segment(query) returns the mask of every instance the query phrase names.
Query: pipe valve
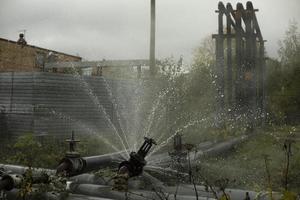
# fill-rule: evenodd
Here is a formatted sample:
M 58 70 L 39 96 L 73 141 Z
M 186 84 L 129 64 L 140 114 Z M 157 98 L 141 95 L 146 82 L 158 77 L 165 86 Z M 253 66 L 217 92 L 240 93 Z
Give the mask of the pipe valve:
M 139 175 L 143 172 L 143 168 L 146 164 L 146 162 L 145 158 L 153 145 L 154 143 L 156 146 L 156 142 L 151 138 L 149 138 L 145 137 L 144 140 L 145 140 L 143 144 L 138 151 L 139 152 L 132 152 L 130 153 L 130 157 L 128 161 L 123 161 L 119 166 L 119 174 L 126 174 L 130 177 L 138 176 Z

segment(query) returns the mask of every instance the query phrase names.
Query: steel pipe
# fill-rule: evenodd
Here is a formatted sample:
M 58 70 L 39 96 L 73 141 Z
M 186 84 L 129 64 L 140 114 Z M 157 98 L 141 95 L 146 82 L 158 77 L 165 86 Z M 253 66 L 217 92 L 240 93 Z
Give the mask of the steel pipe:
M 89 172 L 100 169 L 100 168 L 109 167 L 116 167 L 118 166 L 118 162 L 128 155 L 126 151 L 122 151 L 118 152 L 96 156 L 86 157 L 66 157 L 62 159 L 57 168 L 56 173 L 58 174 L 65 173 L 66 176 L 70 177 Z

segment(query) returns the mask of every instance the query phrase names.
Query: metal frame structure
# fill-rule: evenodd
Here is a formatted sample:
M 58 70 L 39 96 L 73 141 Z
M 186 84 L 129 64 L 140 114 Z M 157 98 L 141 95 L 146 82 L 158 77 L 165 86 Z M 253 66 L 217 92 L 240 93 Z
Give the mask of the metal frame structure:
M 231 116 L 244 114 L 248 116 L 252 127 L 256 124 L 255 120 L 264 118 L 265 114 L 265 82 L 265 57 L 264 46 L 265 42 L 263 39 L 259 25 L 255 13 L 259 10 L 253 8 L 252 2 L 248 1 L 245 10 L 241 3 L 236 4 L 236 10 L 234 10 L 231 4 L 227 3 L 226 8 L 222 2 L 219 2 L 217 11 L 218 15 L 218 34 L 213 34 L 212 36 L 216 41 L 216 66 L 218 101 L 218 112 L 223 120 L 227 114 Z M 224 17 L 226 21 L 226 26 L 224 29 Z
M 46 63 L 44 69 L 44 70 L 53 72 L 58 69 L 67 68 L 81 69 L 86 68 L 93 68 L 93 67 L 97 69 L 97 74 L 98 76 L 102 76 L 104 67 L 121 67 L 119 68 L 128 67 L 136 67 L 137 71 L 137 78 L 141 78 L 142 70 L 142 66 L 149 66 L 150 64 L 149 60 L 143 59 L 137 59 L 133 60 L 110 60 L 94 61 L 90 61 L 70 62 L 62 62 Z M 151 70 L 150 73 L 152 73 Z
M 137 59 L 133 60 L 108 60 L 94 61 L 90 61 L 70 62 L 60 62 L 46 63 L 45 65 L 45 69 L 47 70 L 55 68 L 59 69 L 60 68 L 82 68 L 99 67 L 97 68 L 104 67 L 121 67 L 140 66 L 149 66 L 149 60 L 143 59 Z

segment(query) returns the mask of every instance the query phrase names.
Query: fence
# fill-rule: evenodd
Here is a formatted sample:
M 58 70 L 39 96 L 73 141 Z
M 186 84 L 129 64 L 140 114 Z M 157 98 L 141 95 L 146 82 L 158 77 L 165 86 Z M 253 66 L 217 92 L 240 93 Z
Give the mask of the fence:
M 97 76 L 76 76 L 69 74 L 64 74 L 41 72 L 32 72 L 24 73 L 10 72 L 8 73 L 0 73 L 0 126 L 2 134 L 18 135 L 31 132 L 37 135 L 61 135 L 70 134 L 73 129 L 80 133 L 96 133 L 108 131 L 111 129 L 108 122 L 108 117 L 118 129 L 120 129 L 120 125 L 116 117 L 116 110 L 107 86 L 117 87 L 118 82 L 111 80 L 105 81 L 103 77 Z M 102 111 L 103 107 L 107 115 Z

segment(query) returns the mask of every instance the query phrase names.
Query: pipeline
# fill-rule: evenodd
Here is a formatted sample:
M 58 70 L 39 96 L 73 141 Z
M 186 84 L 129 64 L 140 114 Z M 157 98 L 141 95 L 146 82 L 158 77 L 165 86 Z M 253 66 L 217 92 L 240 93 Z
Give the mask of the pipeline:
M 116 199 L 126 199 L 127 195 L 128 199 L 135 200 L 143 200 L 147 199 L 151 200 L 164 199 L 175 200 L 175 197 L 172 195 L 163 191 L 155 190 L 156 191 L 138 190 L 131 190 L 126 192 L 122 192 L 111 190 L 111 187 L 107 186 L 96 185 L 90 184 L 71 184 L 69 190 L 70 188 L 70 192 L 78 194 L 90 195 L 90 196 L 107 198 Z M 195 200 L 195 196 L 193 195 L 177 195 L 176 199 L 185 200 Z M 199 200 L 207 200 L 207 198 L 205 197 L 200 197 Z
M 69 153 L 60 163 L 56 171 L 57 175 L 63 172 L 69 177 L 70 177 L 86 173 L 103 167 L 107 167 L 118 166 L 118 161 L 122 159 L 126 155 L 126 151 L 121 151 L 113 153 L 96 156 L 86 157 L 79 157 Z M 141 174 L 146 163 L 145 158 L 151 147 L 155 142 L 151 139 L 145 138 L 145 141 L 137 153 L 131 152 L 129 161 L 123 161 L 119 166 L 119 174 L 126 174 L 130 177 L 137 176 Z M 194 162 L 195 161 L 203 156 L 213 155 L 227 150 L 233 146 L 245 140 L 247 137 L 243 136 L 241 137 L 232 139 L 228 141 L 222 142 L 208 149 L 194 153 L 192 151 L 190 156 Z M 8 172 L 12 172 L 12 174 L 24 174 L 30 168 L 21 166 L 11 165 L 1 165 L 0 163 L 0 168 Z M 4 177 L 0 181 L 0 189 L 4 188 L 8 185 L 12 186 L 12 183 L 17 183 L 16 179 L 17 175 L 12 175 Z M 32 168 L 33 176 L 38 177 L 44 173 L 51 175 L 55 174 L 54 170 L 38 168 Z M 170 157 L 165 154 L 157 155 L 157 157 L 163 157 L 165 161 L 170 161 Z M 163 166 L 171 162 L 160 163 L 160 166 Z M 146 169 L 152 171 L 151 167 Z
M 224 154 L 226 152 L 227 152 L 235 146 L 240 144 L 249 138 L 249 136 L 247 135 L 244 135 L 234 138 L 218 143 L 210 148 L 207 149 L 201 152 L 199 152 L 194 155 L 194 159 L 197 159 L 203 156 L 208 156 Z
M 26 167 L 18 165 L 2 164 L 0 164 L 0 170 L 1 168 L 4 172 L 18 174 L 25 174 L 28 169 L 29 171 L 29 167 Z M 38 174 L 42 173 L 53 174 L 53 175 L 55 174 L 55 170 L 48 169 L 42 168 L 30 168 L 33 174 Z
M 47 169 L 37 168 L 32 168 L 14 165 L 8 165 L 0 164 L 0 168 L 2 172 L 1 174 L 0 185 L 0 191 L 10 191 L 16 188 L 20 188 L 23 181 L 24 182 L 26 178 L 26 173 L 30 171 L 30 177 L 29 177 L 32 184 L 47 183 L 49 183 L 50 179 L 50 176 L 54 174 L 56 172 L 55 171 Z
M 133 200 L 158 199 L 157 192 L 159 191 L 135 190 L 131 190 L 127 193 L 115 191 L 111 190 L 110 186 L 87 184 L 79 184 L 71 183 L 68 188 L 68 192 L 70 192 L 66 200 L 108 200 L 125 199 L 125 195 L 126 196 Z M 232 200 L 237 200 L 244 199 L 246 191 L 248 192 L 251 199 L 257 198 L 259 200 L 267 200 L 268 198 L 267 193 L 261 193 L 261 194 L 251 191 L 242 190 L 234 189 L 226 189 L 225 192 L 229 194 Z M 194 185 L 180 185 L 177 192 L 176 199 L 185 200 L 195 200 L 194 191 Z M 199 193 L 199 200 L 214 200 L 213 196 L 210 191 L 206 191 L 204 186 L 196 186 Z M 174 193 L 175 195 L 176 186 L 170 186 L 172 187 L 167 187 L 159 193 L 168 196 L 168 200 L 175 200 Z M 13 189 L 13 190 L 5 192 L 7 200 L 15 200 L 19 199 L 19 189 Z M 45 198 L 42 199 L 56 200 L 61 198 L 62 194 L 51 192 L 47 192 L 42 194 Z M 280 199 L 280 193 L 274 193 L 275 199 Z M 28 196 L 27 200 L 35 194 L 33 194 Z
M 169 198 L 162 198 L 164 199 L 173 200 L 177 199 L 184 200 L 195 200 L 195 193 L 193 185 L 181 185 L 178 187 L 176 199 L 174 195 L 176 192 L 176 186 L 164 187 L 161 191 L 157 189 L 155 190 L 146 190 L 136 189 L 130 190 L 126 192 L 122 192 L 111 190 L 110 186 L 99 185 L 89 184 L 79 184 L 71 183 L 69 189 L 70 192 L 76 194 L 81 194 L 96 197 L 108 198 L 113 199 L 125 199 L 125 194 L 129 195 L 129 199 L 136 200 L 155 199 L 162 199 L 157 196 L 158 194 L 167 196 Z M 230 200 L 240 200 L 244 198 L 247 191 L 251 199 L 264 200 L 269 200 L 267 192 L 257 193 L 258 192 L 236 189 L 226 189 L 225 192 L 230 195 Z M 206 191 L 205 186 L 197 185 L 196 187 L 199 194 L 199 200 L 215 200 L 214 196 L 210 190 Z M 276 200 L 281 199 L 281 194 L 274 192 L 274 196 Z M 223 193 L 218 191 L 217 194 L 220 197 Z
M 39 199 L 56 200 L 60 199 L 69 200 L 114 200 L 112 199 L 105 198 L 99 197 L 93 197 L 81 194 L 74 194 L 70 193 L 67 197 L 61 194 L 52 192 L 47 192 L 40 194 L 41 195 Z M 17 189 L 13 189 L 13 190 L 5 192 L 5 199 L 8 200 L 20 200 L 20 191 Z M 32 194 L 27 196 L 23 199 L 28 200 L 34 198 L 34 194 Z
M 14 189 L 12 188 L 17 188 L 21 186 L 22 180 L 25 178 L 21 175 L 15 174 L 6 174 L 3 176 L 2 177 L 0 181 L 0 190 L 4 190 L 8 191 Z
M 88 157 L 81 157 L 79 153 L 75 151 L 75 144 L 81 141 L 75 139 L 74 132 L 72 132 L 72 134 L 71 139 L 65 141 L 69 143 L 69 152 L 67 152 L 65 156 L 60 162 L 56 170 L 56 174 L 64 175 L 65 176 L 70 177 L 97 170 L 104 167 L 110 167 L 117 166 L 118 161 L 123 159 L 127 155 L 127 151 L 121 151 L 107 154 Z
M 193 152 L 193 151 L 189 152 L 189 156 L 191 160 L 192 165 L 197 164 L 195 163 L 201 159 L 201 158 L 210 156 L 214 156 L 226 153 L 227 152 L 235 146 L 240 144 L 246 140 L 247 140 L 249 136 L 245 135 L 238 137 L 217 143 L 213 143 L 207 142 L 200 144 L 196 147 L 197 151 Z M 153 165 L 157 165 L 161 167 L 170 167 L 173 162 L 174 164 L 174 158 L 173 160 L 169 153 L 161 153 L 163 154 L 159 154 L 151 156 L 151 161 L 150 159 L 149 164 Z M 188 157 L 188 154 L 184 155 L 183 153 L 184 158 Z
M 1 178 L 0 183 L 0 191 L 3 190 L 9 191 L 15 188 L 19 188 L 21 187 L 21 183 L 25 180 L 25 175 L 13 174 L 6 174 Z M 46 174 L 39 174 L 41 175 L 31 177 L 31 183 L 34 184 L 45 183 L 49 183 L 49 176 Z
M 113 187 L 114 186 L 114 182 L 112 181 L 111 177 L 100 177 L 96 175 L 92 174 L 83 174 L 75 176 L 69 178 L 70 182 L 71 182 L 75 184 L 87 184 L 104 185 Z M 139 189 L 142 187 L 148 186 L 144 184 L 146 183 L 144 182 L 152 182 L 156 179 L 154 177 L 150 178 L 151 175 L 147 176 L 144 172 L 140 179 L 132 179 L 128 180 L 128 188 L 133 189 Z M 155 182 L 155 185 L 162 185 L 161 181 L 157 180 L 159 181 Z
M 77 157 L 67 156 L 61 160 L 58 167 L 57 168 L 56 173 L 59 174 L 64 174 L 68 177 L 70 177 L 97 170 L 101 168 L 118 166 L 118 161 L 122 159 L 126 155 L 127 155 L 126 151 L 122 151 L 118 152 L 96 156 L 86 157 Z

